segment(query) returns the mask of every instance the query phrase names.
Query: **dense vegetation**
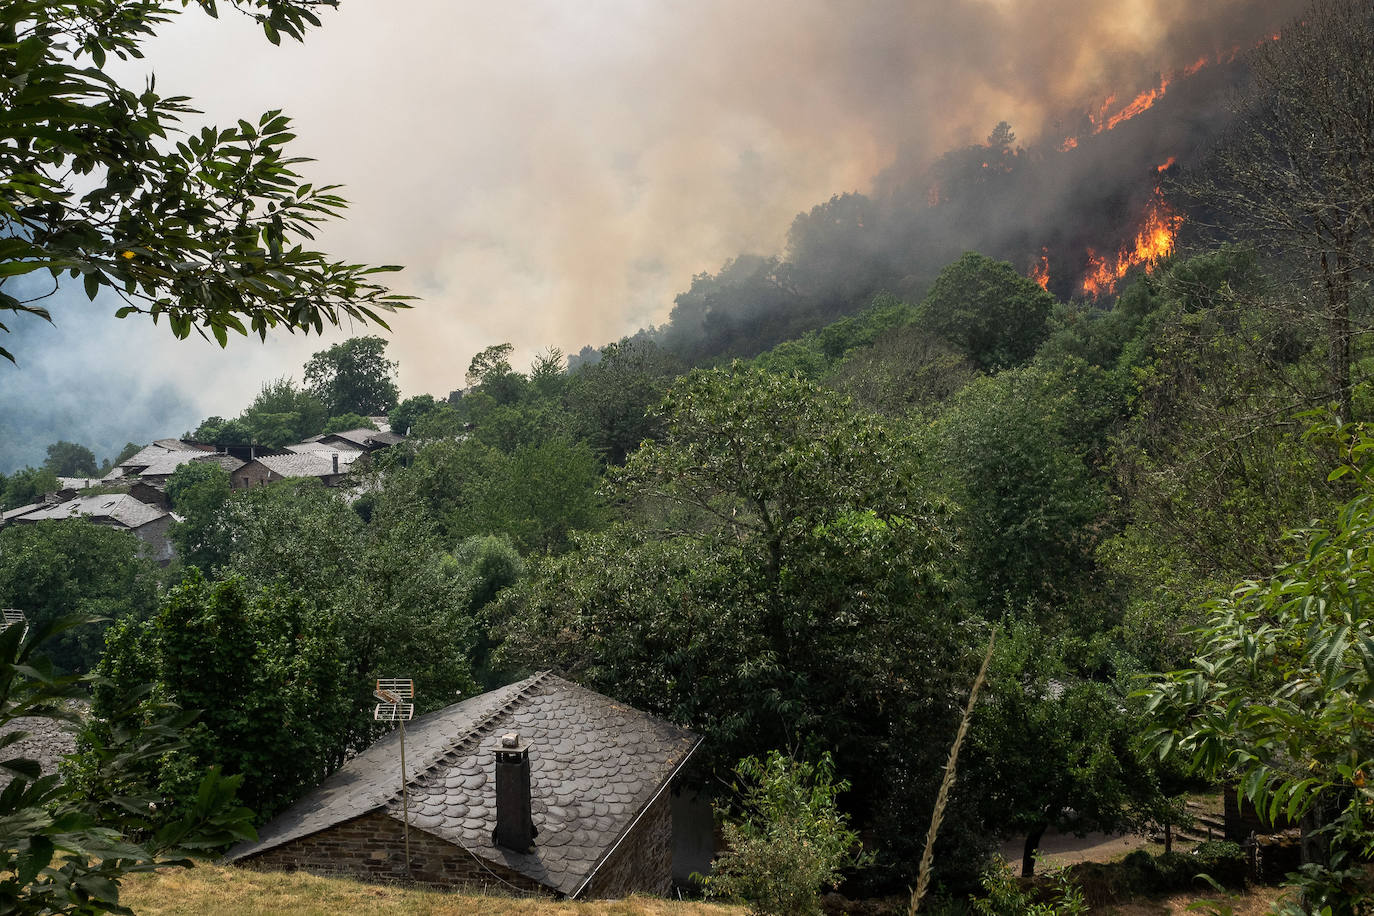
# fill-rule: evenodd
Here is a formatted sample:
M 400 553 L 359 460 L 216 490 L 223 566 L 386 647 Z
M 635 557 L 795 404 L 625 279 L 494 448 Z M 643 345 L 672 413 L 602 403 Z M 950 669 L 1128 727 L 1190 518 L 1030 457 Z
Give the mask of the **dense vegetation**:
M 722 773 L 825 772 L 827 820 L 865 839 L 849 889 L 874 892 L 912 885 L 948 749 L 989 636 L 998 642 L 933 857 L 945 888 L 971 889 L 995 839 L 1026 836 L 1025 870 L 1044 831 L 1142 828 L 1175 823 L 1188 781 L 1239 778 L 1244 792 L 1276 813 L 1321 816 L 1332 828 L 1306 879 L 1313 901 L 1354 913 L 1362 879 L 1347 866 L 1371 851 L 1366 816 L 1374 758 L 1365 727 L 1374 659 L 1369 580 L 1371 368 L 1369 174 L 1359 170 L 1309 205 L 1313 220 L 1353 213 L 1334 242 L 1314 253 L 1308 223 L 1249 227 L 1133 274 L 1116 295 L 1063 301 L 1009 264 L 972 252 L 954 257 L 917 297 L 885 293 L 892 263 L 820 256 L 868 223 L 861 198 L 839 198 L 794 226 L 788 261 L 735 262 L 680 296 L 670 327 L 583 353 L 570 370 L 553 349 L 519 372 L 505 343 L 476 353 L 458 391 L 400 399 L 381 340 L 361 337 L 315 355 L 298 390 L 289 379 L 270 382 L 238 419 L 209 418 L 193 435 L 209 441 L 279 443 L 383 412 L 407 440 L 378 455 L 346 490 L 292 480 L 233 492 L 219 469 L 187 466 L 170 480 L 180 560 L 165 571 L 147 566 L 126 538 L 76 522 L 0 532 L 0 604 L 19 604 L 44 621 L 62 606 L 112 617 L 103 653 L 83 629 L 48 650 L 56 665 L 101 675 L 75 784 L 99 802 L 101 754 L 131 721 L 172 701 L 203 712 L 178 743 L 128 778 L 164 801 L 156 821 L 193 817 L 198 777 L 211 764 L 246 777 L 239 798 L 263 821 L 375 737 L 368 696 L 373 677 L 412 674 L 423 711 L 544 667 L 696 730 L 707 740 L 693 777 L 706 785 Z M 1374 135 L 1363 56 L 1374 42 L 1342 42 L 1328 73 L 1349 90 L 1313 99 L 1288 53 L 1265 49 L 1239 125 L 1302 102 Z M 1227 161 L 1179 186 L 1213 209 L 1287 186 L 1236 153 L 1243 131 L 1218 150 Z M 1317 6 L 1293 39 L 1370 33 L 1369 12 L 1342 0 Z M 4 488 L 10 504 L 95 458 L 58 442 L 47 470 L 20 472 Z M 1314 170 L 1349 160 L 1336 147 L 1305 151 Z M 745 319 L 712 306 L 727 294 L 757 306 Z M 986 148 L 1015 160 L 1010 131 L 998 130 Z M 743 837 L 767 837 L 774 825 L 745 816 Z M 1255 140 L 1248 154 L 1293 157 Z

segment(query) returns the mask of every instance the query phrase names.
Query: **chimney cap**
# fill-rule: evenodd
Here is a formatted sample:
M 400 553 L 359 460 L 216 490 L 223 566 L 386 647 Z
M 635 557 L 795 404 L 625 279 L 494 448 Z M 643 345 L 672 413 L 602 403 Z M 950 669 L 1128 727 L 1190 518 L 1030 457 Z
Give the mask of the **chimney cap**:
M 529 742 L 525 740 L 517 733 L 512 732 L 504 734 L 500 737 L 498 746 L 495 749 L 496 753 L 516 753 L 526 751 L 530 746 Z

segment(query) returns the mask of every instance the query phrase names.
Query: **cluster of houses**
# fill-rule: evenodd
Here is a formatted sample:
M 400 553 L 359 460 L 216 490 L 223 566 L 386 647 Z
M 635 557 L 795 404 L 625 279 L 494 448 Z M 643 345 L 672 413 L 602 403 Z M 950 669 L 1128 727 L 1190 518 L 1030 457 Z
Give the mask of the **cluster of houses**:
M 179 468 L 191 462 L 212 462 L 228 471 L 233 489 L 243 489 L 283 479 L 315 477 L 331 488 L 351 486 L 350 472 L 364 465 L 372 454 L 404 440 L 403 436 L 390 432 L 384 418 L 371 418 L 379 429 L 362 428 L 312 437 L 277 450 L 255 446 L 220 446 L 173 438 L 156 440 L 118 464 L 102 478 L 60 478 L 61 488 L 38 502 L 2 513 L 0 526 L 58 519 L 84 518 L 91 522 L 130 531 L 147 545 L 148 554 L 162 564 L 170 561 L 174 553 L 167 531 L 176 517 L 165 492 L 167 480 Z
M 230 849 L 226 861 L 249 868 L 295 870 L 554 898 L 615 898 L 638 892 L 665 894 L 708 870 L 717 844 L 709 801 L 682 785 L 681 775 L 700 743 L 698 735 L 544 671 L 524 680 L 427 714 L 358 754 L 310 793 L 262 827 L 256 840 Z M 314 437 L 280 449 L 213 445 L 180 439 L 157 439 L 98 479 L 61 478 L 62 488 L 40 502 L 3 513 L 3 526 L 75 517 L 133 532 L 160 563 L 173 559 L 168 530 L 175 516 L 165 491 L 170 475 L 192 461 L 216 464 L 228 472 L 232 489 L 244 489 L 283 479 L 315 477 L 330 487 L 357 488 L 354 476 L 376 452 L 404 440 L 384 426 L 380 430 L 358 429 Z

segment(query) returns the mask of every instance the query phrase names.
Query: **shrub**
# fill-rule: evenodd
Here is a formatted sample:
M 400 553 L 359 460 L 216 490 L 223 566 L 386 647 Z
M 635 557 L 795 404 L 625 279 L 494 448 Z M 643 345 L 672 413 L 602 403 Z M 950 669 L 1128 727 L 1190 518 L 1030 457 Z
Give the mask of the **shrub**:
M 833 763 L 827 753 L 815 764 L 798 762 L 773 750 L 764 761 L 751 757 L 740 762 L 735 771 L 743 790 L 736 784 L 743 816 L 732 818 L 727 808 L 718 808 L 718 814 L 727 819 L 724 830 L 728 850 L 715 859 L 706 886 L 710 895 L 734 898 L 748 904 L 751 913 L 770 916 L 821 914 L 820 891 L 837 886 L 843 869 L 860 864 L 858 835 L 848 827 L 847 817 L 839 812 L 835 799 L 850 786 L 846 781 L 834 782 Z

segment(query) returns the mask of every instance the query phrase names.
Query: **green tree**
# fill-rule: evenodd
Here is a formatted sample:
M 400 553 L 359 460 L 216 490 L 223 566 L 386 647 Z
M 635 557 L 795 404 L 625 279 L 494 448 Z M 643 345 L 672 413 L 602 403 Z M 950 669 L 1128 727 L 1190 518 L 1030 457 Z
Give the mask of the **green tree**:
M 1066 662 L 1066 640 L 1047 636 L 1028 624 L 1015 624 L 1005 631 L 989 674 L 987 689 L 974 722 L 973 772 L 964 777 L 977 782 L 979 799 L 989 823 L 1004 835 L 1023 836 L 1022 876 L 1033 875 L 1037 850 L 1046 830 L 1053 829 L 1085 835 L 1090 832 L 1114 832 L 1134 824 L 1136 810 L 1155 801 L 1157 782 L 1134 745 L 1141 724 L 1129 713 L 1124 696 L 1110 684 L 1081 677 Z
M 336 749 L 338 766 L 348 751 L 366 743 L 374 733 L 370 687 L 376 677 L 390 677 L 403 670 L 415 679 L 422 709 L 438 708 L 472 692 L 470 666 L 475 626 L 469 611 L 472 580 L 444 549 L 447 543 L 431 520 L 416 512 L 377 518 L 367 527 L 340 494 L 312 479 L 285 481 L 235 492 L 215 516 L 206 547 L 227 558 L 220 568 L 221 574 L 242 576 L 251 587 L 279 587 L 334 621 L 345 647 L 352 730 L 349 741 Z
M 922 303 L 919 324 L 949 342 L 983 371 L 990 372 L 1023 364 L 1029 360 L 1048 333 L 1047 321 L 1055 302 L 1054 297 L 1005 262 L 998 262 L 975 252 L 968 252 L 941 272 Z
M 1374 274 L 1374 165 L 1367 156 L 1352 156 L 1374 133 L 1374 110 L 1368 102 L 1374 91 L 1374 14 L 1363 0 L 1318 0 L 1283 30 L 1280 40 L 1260 43 L 1249 55 L 1247 92 L 1239 96 L 1235 120 L 1207 164 L 1185 184 L 1201 202 L 1220 211 L 1228 233 L 1239 232 L 1273 249 L 1296 256 L 1314 282 L 1317 304 L 1306 317 L 1325 340 L 1327 353 L 1326 395 L 1340 405 L 1343 419 L 1351 419 L 1353 347 L 1359 327 L 1359 290 Z
M 384 415 L 397 405 L 399 393 L 395 380 L 398 363 L 385 359 L 386 340 L 378 336 L 354 337 L 314 354 L 304 367 L 304 377 L 307 388 L 326 408 L 326 417 L 352 413 L 367 416 Z
M 442 407 L 452 409 L 444 402 L 437 401 L 432 395 L 424 394 L 408 398 L 400 402 L 388 415 L 388 422 L 392 431 L 402 435 L 410 435 L 417 422 L 426 415 Z
M 94 715 L 104 719 L 135 698 L 145 681 L 153 684 L 157 693 L 201 714 L 185 732 L 186 748 L 159 761 L 157 783 L 163 795 L 187 804 L 204 769 L 216 764 L 245 777 L 239 797 L 263 821 L 338 767 L 339 751 L 352 736 L 351 697 L 345 646 L 335 616 L 316 612 L 309 604 L 279 588 L 255 590 L 239 577 L 209 584 L 194 569 L 184 582 L 168 594 L 156 616 L 145 622 L 126 622 L 111 632 L 107 654 L 96 670 L 106 681 L 95 693 Z
M 255 399 L 236 421 L 248 432 L 249 441 L 272 448 L 277 448 L 319 434 L 323 429 L 327 415 L 325 405 L 312 393 L 296 388 L 290 379 L 284 377 L 264 383 Z M 233 428 L 226 429 L 222 424 L 219 436 L 233 435 Z
M 181 465 L 168 478 L 165 491 L 173 509 L 182 519 L 171 526 L 169 535 L 182 562 L 209 573 L 227 561 L 227 556 L 214 549 L 215 542 L 211 536 L 218 512 L 228 500 L 231 492 L 230 474 L 216 463 L 192 461 Z
M 7 749 L 0 762 L 7 789 L 0 796 L 0 908 L 19 914 L 128 912 L 119 905 L 119 884 L 127 875 L 192 864 L 189 855 L 202 855 L 253 836 L 249 812 L 232 801 L 242 777 L 224 777 L 217 765 L 202 775 L 174 818 L 158 814 L 167 799 L 149 788 L 142 774 L 164 756 L 184 746 L 178 732 L 189 718 L 164 702 L 144 702 L 134 727 L 122 711 L 118 728 L 86 730 L 87 765 L 79 777 L 42 772 L 39 761 L 16 756 L 11 748 L 26 736 L 25 725 L 38 719 L 70 727 L 75 716 L 70 702 L 84 694 L 85 681 L 57 675 L 41 654 L 47 637 L 84 621 L 72 616 L 54 624 L 5 628 L 0 637 L 0 747 Z
M 79 444 L 65 441 L 58 441 L 47 446 L 46 457 L 43 467 L 59 477 L 95 477 L 100 475 L 94 453 L 88 448 Z
M 600 361 L 582 367 L 570 377 L 563 393 L 563 402 L 573 416 L 572 428 L 575 434 L 587 440 L 591 446 L 609 465 L 621 465 L 643 440 L 654 438 L 662 432 L 662 420 L 654 411 L 666 392 L 669 382 L 684 369 L 680 361 L 650 341 L 627 338 L 602 348 Z
M 352 412 L 332 417 L 326 422 L 322 431 L 325 435 L 359 429 L 377 430 L 377 425 L 369 418 Z
M 375 281 L 377 273 L 398 268 L 349 265 L 302 246 L 318 225 L 338 215 L 346 205 L 334 186 L 303 183 L 294 169 L 302 160 L 287 153 L 291 122 L 277 110 L 222 130 L 210 126 L 178 136 L 181 117 L 193 111 L 185 97 L 159 95 L 151 80 L 141 91 L 124 87 L 106 70 L 107 58 L 142 57 L 141 44 L 191 0 L 132 0 L 111 5 L 41 0 L 15 0 L 0 7 L 0 39 L 9 49 L 0 63 L 0 108 L 9 113 L 0 129 L 0 282 L 26 275 L 79 278 L 90 299 L 105 289 L 124 300 L 117 314 L 146 313 L 184 339 L 194 328 L 225 344 L 229 330 L 264 335 L 273 327 L 315 332 L 346 319 L 385 323 L 380 314 L 406 304 Z M 319 21 L 311 0 L 230 0 L 233 7 L 254 17 L 273 43 L 283 35 L 298 39 Z M 40 292 L 24 300 L 0 288 L 0 309 L 49 317 Z M 214 4 L 197 3 L 213 14 Z
M 511 455 L 498 457 L 495 471 L 486 481 L 475 500 L 472 513 L 457 530 L 462 534 L 499 534 L 509 536 L 524 552 L 566 550 L 572 532 L 599 527 L 603 517 L 602 506 L 596 490 L 600 482 L 599 463 L 586 443 L 572 443 L 562 438 L 552 438 L 537 444 L 519 446 Z
M 1177 753 L 1201 774 L 1235 780 L 1239 792 L 1272 821 L 1280 816 L 1303 822 L 1305 867 L 1298 879 L 1308 912 L 1361 913 L 1374 903 L 1374 888 L 1358 865 L 1374 851 L 1374 832 L 1368 812 L 1374 801 L 1374 673 L 1374 550 L 1367 535 L 1374 525 L 1374 440 L 1363 426 L 1337 424 L 1314 431 L 1344 445 L 1347 458 L 1331 475 L 1354 483 L 1356 495 L 1324 525 L 1295 533 L 1300 553 L 1269 576 L 1240 583 L 1230 594 L 1211 601 L 1192 665 L 1158 677 L 1146 697 L 1157 726 L 1150 737 L 1159 754 Z
M 12 526 L 0 531 L 0 606 L 22 609 L 30 623 L 44 628 L 73 613 L 97 621 L 62 629 L 47 642 L 42 651 L 63 671 L 84 673 L 100 658 L 108 622 L 128 618 L 143 620 L 155 610 L 161 577 L 157 565 L 141 555 L 141 542 L 130 533 L 80 519 L 73 519 Z
M 1102 584 L 1094 560 L 1096 523 L 1105 512 L 1106 494 L 1102 480 L 1095 480 L 1056 427 L 1080 425 L 1085 420 L 1077 406 L 1058 403 L 1067 387 L 1061 374 L 1026 370 L 1012 370 L 975 380 L 951 400 L 929 433 L 944 476 L 950 481 L 966 552 L 961 564 L 960 581 L 969 600 L 989 618 L 1004 613 L 1033 613 L 1043 623 L 1090 633 L 1099 625 Z
M 765 759 L 745 758 L 735 769 L 738 812 L 731 805 L 720 808 L 727 848 L 712 861 L 712 873 L 706 880 L 708 893 L 745 901 L 750 912 L 764 916 L 816 916 L 822 912 L 820 891 L 838 886 L 844 869 L 861 864 L 859 837 L 837 805 L 838 796 L 849 789 L 849 783 L 834 778 L 834 765 L 826 753 L 814 764 L 793 760 L 774 750 Z
M 953 550 L 947 521 L 916 484 L 914 446 L 876 418 L 808 382 L 735 365 L 729 369 L 694 373 L 681 380 L 664 402 L 664 437 L 639 449 L 619 473 L 613 495 L 634 521 L 574 539 L 574 549 L 560 557 L 532 560 L 529 578 L 500 596 L 491 618 L 504 635 L 503 660 L 533 667 L 556 667 L 625 701 L 698 729 L 707 737 L 708 757 L 719 766 L 784 745 L 834 753 L 837 771 L 857 787 L 853 801 L 856 823 L 880 830 L 894 868 L 914 868 L 910 822 L 928 816 L 954 715 L 946 699 L 966 682 L 964 640 L 980 638 L 981 626 L 963 624 L 946 588 Z
M 6 510 L 40 502 L 45 494 L 56 492 L 60 486 L 57 475 L 47 468 L 35 469 L 30 467 L 22 469 L 9 476 L 5 485 L 3 504 Z

